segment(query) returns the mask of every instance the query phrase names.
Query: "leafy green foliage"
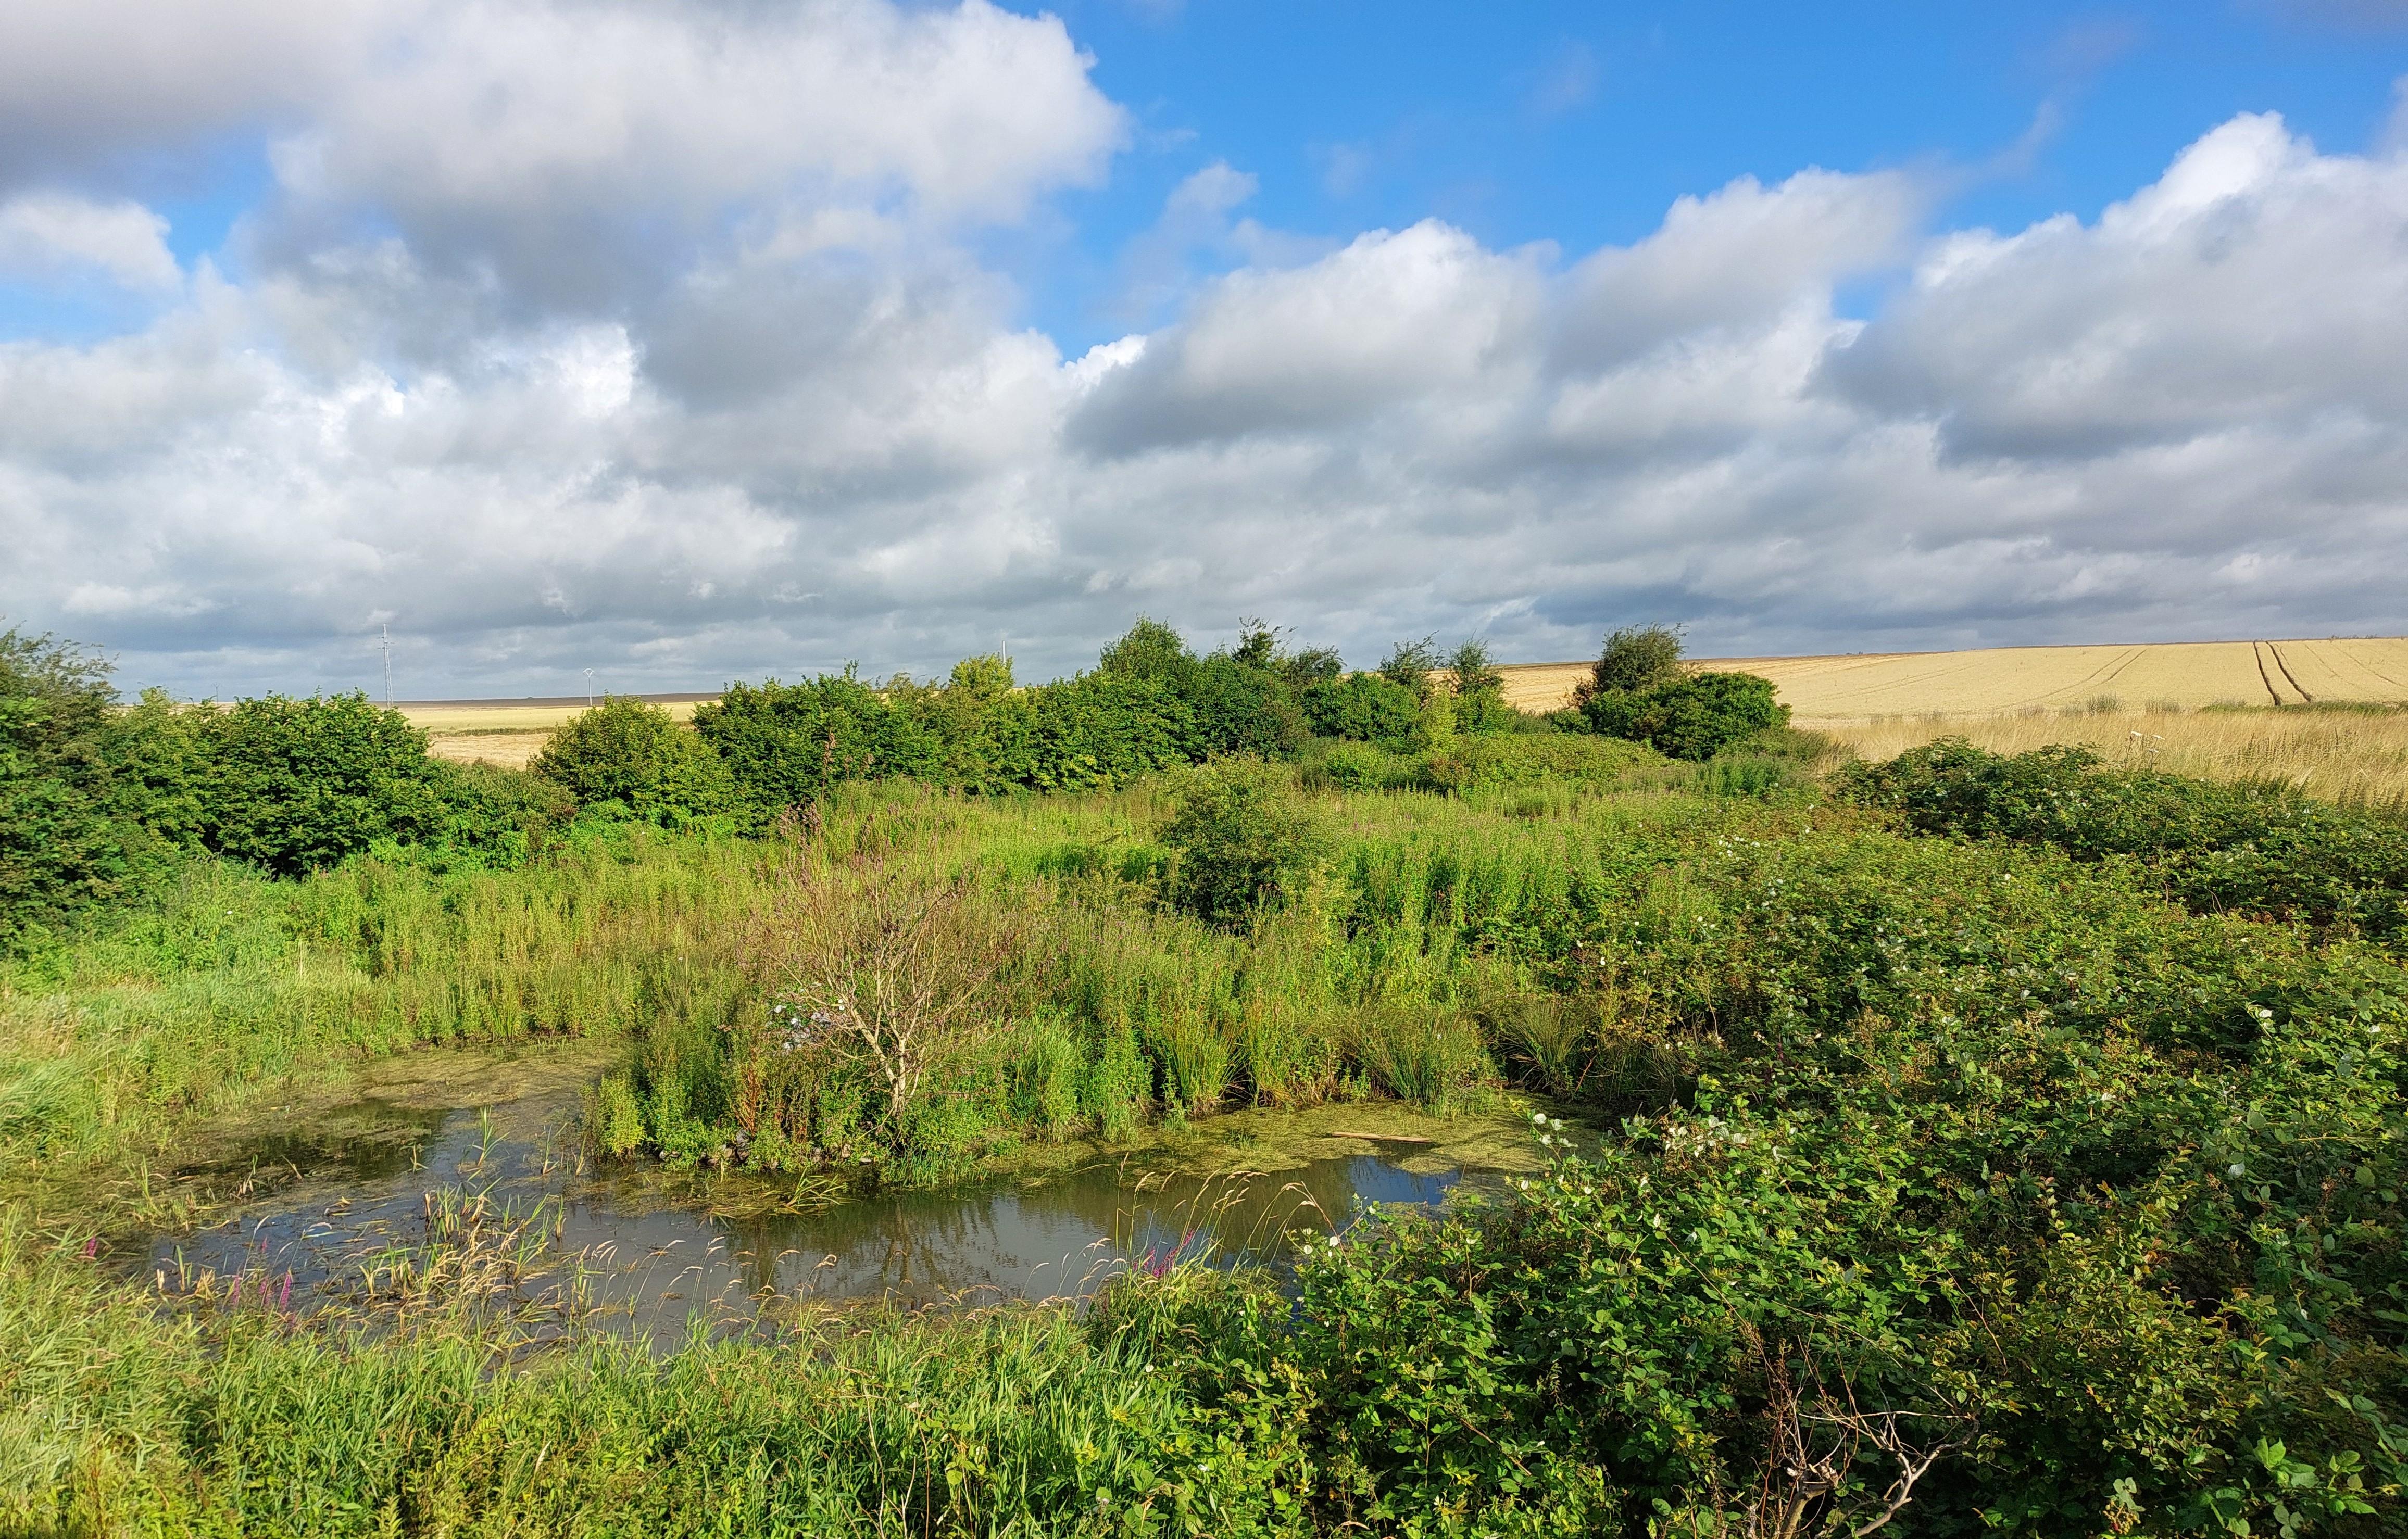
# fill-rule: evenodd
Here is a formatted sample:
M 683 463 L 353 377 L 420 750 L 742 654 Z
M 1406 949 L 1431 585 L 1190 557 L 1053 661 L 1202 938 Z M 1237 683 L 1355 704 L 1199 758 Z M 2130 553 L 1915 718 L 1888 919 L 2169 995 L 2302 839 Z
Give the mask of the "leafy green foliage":
M 1170 892 L 1178 907 L 1211 922 L 1233 925 L 1297 895 L 1318 856 L 1318 841 L 1312 815 L 1295 801 L 1290 775 L 1256 761 L 1228 760 L 1202 768 L 1189 780 L 1177 811 L 1163 829 L 1162 841 L 1179 853 Z
M 194 789 L 202 840 L 213 849 L 286 877 L 338 864 L 377 846 L 425 846 L 489 855 L 508 864 L 524 852 L 531 802 L 498 791 L 498 779 L 476 777 L 426 756 L 426 737 L 394 710 L 381 710 L 360 692 L 299 700 L 271 695 L 195 715 L 197 741 L 208 770 Z
M 193 832 L 189 791 L 190 731 L 161 697 L 150 697 L 133 712 L 119 711 L 106 663 L 84 649 L 47 635 L 30 636 L 14 628 L 0 634 L 0 950 L 9 949 L 93 908 L 139 895 L 165 870 L 173 847 L 189 841 Z
M 1106 648 L 1100 655 L 1098 668 L 1101 672 L 1147 679 L 1178 688 L 1197 660 L 1177 629 L 1141 615 L 1127 633 Z
M 614 802 L 636 817 L 671 826 L 730 810 L 735 791 L 727 767 L 710 742 L 677 722 L 665 708 L 629 696 L 613 696 L 557 727 L 530 766 L 535 774 L 564 788 L 584 807 Z
M 1349 741 L 1403 746 L 1410 743 L 1420 715 L 1421 702 L 1412 690 L 1377 674 L 1354 674 L 1311 687 L 1302 694 L 1302 710 L 1314 734 Z
M 1842 779 L 1841 793 L 1866 805 L 1895 809 L 1918 832 L 2045 843 L 2086 862 L 2126 856 L 2145 862 L 2171 896 L 2198 911 L 2229 910 L 2302 918 L 2317 925 L 2346 924 L 2376 936 L 2398 937 L 2408 925 L 2408 827 L 2314 802 L 2285 788 L 2211 783 L 2153 771 L 2111 769 L 2088 748 L 2057 746 L 2009 757 L 1989 753 L 1958 739 L 1942 739 L 1879 765 L 1856 766 Z
M 1432 675 L 1441 663 L 1433 634 L 1417 639 L 1396 643 L 1378 668 L 1379 677 L 1390 683 L 1410 691 L 1417 701 L 1426 699 L 1432 687 Z
M 1574 705 L 1584 705 L 1596 695 L 1642 693 L 1658 689 L 1678 679 L 1684 645 L 1678 629 L 1659 624 L 1619 628 L 1609 634 L 1588 677 L 1574 688 Z
M 1594 691 L 1580 707 L 1588 728 L 1602 734 L 1647 744 L 1670 757 L 1701 762 L 1762 732 L 1786 724 L 1789 709 L 1777 702 L 1773 684 L 1758 676 L 1711 671 L 1689 675 L 1638 691 Z
M 759 685 L 734 684 L 717 700 L 696 706 L 694 728 L 727 766 L 737 793 L 755 826 L 763 826 L 786 808 L 809 805 L 837 783 L 851 779 L 928 775 L 938 762 L 938 746 L 914 716 L 890 710 L 886 701 L 851 669 L 788 686 L 771 678 Z

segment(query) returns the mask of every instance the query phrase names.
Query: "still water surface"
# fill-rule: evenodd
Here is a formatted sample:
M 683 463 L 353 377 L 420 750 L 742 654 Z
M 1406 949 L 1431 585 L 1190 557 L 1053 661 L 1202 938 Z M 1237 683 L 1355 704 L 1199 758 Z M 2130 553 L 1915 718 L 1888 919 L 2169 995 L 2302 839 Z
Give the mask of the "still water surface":
M 255 1183 L 281 1182 L 236 1221 L 150 1241 L 141 1265 L 166 1292 L 221 1307 L 380 1310 L 465 1296 L 534 1316 L 680 1336 L 698 1324 L 729 1328 L 819 1303 L 885 1299 L 902 1305 L 1082 1296 L 1127 1266 L 1162 1266 L 1174 1257 L 1284 1266 L 1298 1236 L 1342 1231 L 1376 1204 L 1436 1205 L 1457 1182 L 1457 1172 L 1410 1170 L 1382 1152 L 1320 1160 L 1271 1174 L 1170 1175 L 1132 1162 L 1097 1164 L 1028 1184 L 882 1194 L 780 1212 L 774 1187 L 632 1178 L 589 1170 L 572 1137 L 506 1137 L 476 1111 L 423 1112 L 364 1102 L 304 1129 L 259 1140 L 244 1153 Z

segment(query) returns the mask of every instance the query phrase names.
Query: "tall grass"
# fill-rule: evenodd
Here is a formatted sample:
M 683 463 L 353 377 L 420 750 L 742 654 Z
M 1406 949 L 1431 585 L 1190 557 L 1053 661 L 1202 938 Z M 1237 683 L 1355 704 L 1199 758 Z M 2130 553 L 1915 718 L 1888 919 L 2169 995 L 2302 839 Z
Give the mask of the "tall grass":
M 773 1344 L 695 1344 L 656 1358 L 643 1342 L 595 1338 L 531 1355 L 509 1330 L 459 1313 L 378 1338 L 294 1325 L 268 1311 L 164 1316 L 10 1218 L 0 1228 L 0 1532 L 31 1534 L 222 1533 L 311 1535 L 572 1532 L 790 1535 L 1187 1532 L 1183 1513 L 1232 1532 L 1254 1532 L 1277 1509 L 1266 1472 L 1198 1437 L 1192 1396 L 1119 1335 L 1087 1332 L 1068 1310 L 1022 1308 L 943 1322 L 882 1315 L 817 1321 Z
M 823 803 L 810 833 L 751 844 L 621 828 L 522 871 L 461 876 L 366 862 L 295 883 L 273 883 L 220 864 L 196 865 L 167 901 L 0 976 L 0 1151 L 24 1161 L 127 1166 L 261 1087 L 428 1043 L 499 1043 L 554 1034 L 632 1038 L 628 1066 L 592 1092 L 588 1126 L 603 1149 L 685 1165 L 869 1169 L 913 1181 L 945 1178 L 1025 1138 L 1122 1137 L 1147 1120 L 1200 1119 L 1240 1103 L 1296 1106 L 1369 1090 L 1446 1110 L 1470 1103 L 1501 1067 L 1549 1089 L 1582 1081 L 1596 1030 L 1540 1054 L 1482 1034 L 1505 1003 L 1562 993 L 1557 957 L 1613 903 L 1628 899 L 1644 926 L 1686 921 L 1649 906 L 1648 876 L 1711 829 L 1784 815 L 1743 799 L 1582 796 L 1529 808 L 1518 793 L 1325 792 L 1319 815 L 1340 833 L 1329 862 L 1285 906 L 1236 932 L 1175 912 L 1163 889 L 1166 794 L 1153 788 L 1082 797 L 977 799 L 910 787 L 854 786 Z M 797 891 L 820 891 L 838 917 L 869 870 L 905 886 L 959 891 L 969 932 L 1012 935 L 1010 954 L 961 1040 L 928 1047 L 943 1069 L 896 1078 L 824 1029 L 770 961 L 789 948 Z
M 299 882 L 276 882 L 225 862 L 195 861 L 161 901 L 74 945 L 17 961 L 0 972 L 0 1160 L 33 1161 L 150 1147 L 186 1118 L 225 1108 L 264 1081 L 423 1045 L 617 1033 L 696 1012 L 715 984 L 692 960 L 747 906 L 765 877 L 759 847 L 620 829 L 542 864 L 509 873 L 448 875 L 365 862 Z

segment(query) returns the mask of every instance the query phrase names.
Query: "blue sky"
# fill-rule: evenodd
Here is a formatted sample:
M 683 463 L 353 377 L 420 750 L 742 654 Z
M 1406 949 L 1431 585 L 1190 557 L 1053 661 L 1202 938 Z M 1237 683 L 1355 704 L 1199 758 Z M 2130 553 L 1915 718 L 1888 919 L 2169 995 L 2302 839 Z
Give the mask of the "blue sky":
M 1426 6 L 1083 0 L 1054 8 L 863 0 L 23 0 L 0 11 L 0 616 L 108 646 L 134 680 L 219 691 L 357 684 L 384 624 L 414 692 L 557 692 L 598 663 L 622 685 L 681 688 L 841 664 L 929 672 L 1008 632 L 1028 673 L 1075 669 L 1140 611 L 1214 639 L 1254 614 L 1369 657 L 1400 635 L 1484 634 L 1510 658 L 1578 656 L 1614 622 L 1680 620 L 1704 650 L 1736 653 L 2408 631 L 2408 0 L 2216 0 L 2201 6 Z
M 2150 178 L 2205 128 L 2242 112 L 2275 111 L 2325 149 L 2364 149 L 2390 118 L 2394 78 L 2408 68 L 2408 7 L 2380 7 L 2216 4 L 2131 6 L 1863 4 L 1533 5 L 1191 3 L 1161 6 L 1083 0 L 1054 8 L 1096 57 L 1096 80 L 1139 116 L 1139 138 L 1107 189 L 1066 197 L 1068 260 L 1028 264 L 1033 317 L 1060 339 L 1103 340 L 1125 328 L 1109 308 L 1117 253 L 1154 222 L 1175 183 L 1218 159 L 1259 180 L 1246 212 L 1277 229 L 1337 238 L 1437 215 L 1498 248 L 1550 241 L 1573 253 L 1644 236 L 1672 202 L 1748 174 L 1771 182 L 1810 165 L 1844 170 L 1932 164 L 1961 179 L 1941 213 L 1948 221 L 2013 229 L 2066 210 L 2087 219 Z

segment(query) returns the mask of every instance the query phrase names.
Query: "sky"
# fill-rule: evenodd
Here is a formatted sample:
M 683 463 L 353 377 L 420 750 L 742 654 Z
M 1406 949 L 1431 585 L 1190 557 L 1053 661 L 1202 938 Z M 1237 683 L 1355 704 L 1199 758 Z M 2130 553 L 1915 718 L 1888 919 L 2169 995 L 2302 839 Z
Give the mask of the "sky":
M 2408 631 L 2408 0 L 2200 0 L 2175 5 L 1459 5 L 1075 0 L 1054 8 L 858 0 L 17 0 L 0 10 L 0 621 L 101 647 L 126 683 L 194 696 L 368 689 L 423 698 L 683 689 L 842 668 L 939 676 L 960 655 L 1008 648 L 1023 679 L 1071 673 L 1143 612 L 1211 647 L 1256 617 L 1368 666 L 1399 638 L 1483 636 L 1510 662 L 1579 658 L 1619 623 L 1683 624 L 1695 653 L 1727 656 Z

